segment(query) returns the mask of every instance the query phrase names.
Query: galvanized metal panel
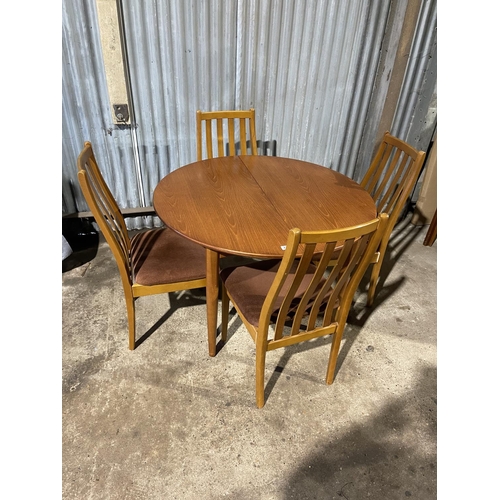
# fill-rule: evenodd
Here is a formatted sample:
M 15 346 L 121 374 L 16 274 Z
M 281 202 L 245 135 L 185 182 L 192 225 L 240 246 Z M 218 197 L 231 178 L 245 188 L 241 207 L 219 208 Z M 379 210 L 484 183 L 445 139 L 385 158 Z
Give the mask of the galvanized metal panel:
M 359 144 L 379 55 L 378 51 L 383 35 L 390 2 L 349 1 L 333 2 L 326 0 L 311 2 L 305 0 L 287 1 L 256 0 L 239 3 L 240 30 L 238 48 L 239 72 L 237 76 L 237 104 L 241 107 L 255 106 L 256 110 L 258 139 L 270 142 L 277 141 L 277 155 L 300 159 L 324 165 L 352 176 L 355 156 Z
M 437 0 L 425 0 L 422 4 L 409 58 L 407 69 L 392 127 L 398 137 L 402 138 L 414 147 L 420 150 L 427 151 L 435 131 L 437 122 Z M 410 197 L 413 202 L 417 201 L 423 181 L 422 175 Z
M 370 2 L 366 0 L 335 2 L 323 0 L 317 2 L 256 0 L 235 2 L 217 1 L 173 1 L 141 2 L 137 1 L 125 3 L 126 35 L 130 64 L 146 196 L 149 200 L 156 184 L 169 171 L 195 160 L 195 110 L 256 108 L 258 142 L 276 143 L 276 154 L 319 163 L 351 176 L 367 110 L 390 2 Z
M 124 3 L 125 34 L 128 48 L 132 89 L 137 123 L 137 133 L 146 200 L 151 203 L 153 192 L 159 180 L 173 170 L 196 160 L 196 109 L 234 109 L 234 89 L 236 32 L 236 3 L 221 0 L 217 2 L 198 2 L 188 3 L 181 1 L 144 2 L 138 1 Z
M 390 88 L 393 84 L 391 78 L 401 64 L 397 57 L 400 50 L 401 37 L 405 35 L 405 19 L 408 14 L 407 10 L 408 4 L 407 0 L 392 1 L 380 52 L 377 73 L 374 83 L 366 119 L 363 128 L 363 133 L 356 160 L 353 178 L 359 182 L 366 173 L 374 156 L 377 144 L 376 144 L 380 130 L 387 98 L 391 99 Z
M 395 135 L 402 138 L 416 148 L 426 151 L 434 133 L 437 118 L 436 107 L 437 69 L 437 0 L 425 0 L 422 4 L 421 10 L 410 54 L 404 81 L 392 127 Z
M 332 0 L 242 0 L 230 2 L 222 0 L 155 0 L 122 2 L 124 35 L 128 59 L 135 127 L 130 129 L 112 125 L 93 2 L 71 2 L 64 0 L 63 5 L 63 156 L 66 185 L 76 178 L 76 157 L 85 139 L 93 142 L 105 176 L 122 207 L 132 207 L 151 203 L 153 191 L 160 179 L 171 171 L 195 160 L 196 110 L 256 108 L 257 138 L 264 154 L 268 146 L 276 154 L 318 163 L 354 178 L 363 135 L 370 120 L 370 100 L 389 12 L 395 1 Z M 70 210 L 71 196 L 63 185 L 64 205 Z M 153 223 L 148 219 L 135 221 L 136 227 Z M 76 206 L 83 209 L 81 197 L 76 194 Z
M 104 177 L 117 200 L 118 204 L 123 208 L 140 206 L 140 198 L 136 175 L 130 128 L 114 125 L 111 116 L 100 43 L 95 5 L 93 1 L 74 1 L 64 0 L 62 7 L 62 165 L 63 194 L 62 207 L 63 214 L 75 211 L 86 211 L 88 207 L 78 184 L 76 160 L 86 140 L 91 142 Z M 129 220 L 127 222 L 130 228 L 143 226 L 143 220 Z

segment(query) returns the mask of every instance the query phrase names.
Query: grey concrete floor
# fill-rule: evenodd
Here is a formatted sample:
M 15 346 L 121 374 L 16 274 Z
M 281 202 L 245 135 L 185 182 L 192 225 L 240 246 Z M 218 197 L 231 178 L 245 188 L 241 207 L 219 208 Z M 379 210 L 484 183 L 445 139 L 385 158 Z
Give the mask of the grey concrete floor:
M 137 301 L 137 328 L 140 333 L 149 332 L 148 337 L 135 351 L 128 351 L 126 310 L 118 270 L 108 246 L 101 242 L 95 259 L 62 274 L 62 348 L 63 386 L 62 401 L 63 499 L 233 499 L 266 500 L 319 499 L 433 499 L 437 497 L 436 421 L 437 417 L 436 286 L 437 241 L 431 248 L 422 244 L 428 226 L 414 226 L 406 219 L 396 226 L 382 272 L 382 282 L 373 308 L 364 308 L 366 280 L 362 283 L 346 328 L 333 385 L 324 384 L 329 344 L 323 339 L 269 353 L 266 366 L 266 405 L 260 410 L 255 407 L 253 342 L 238 317 L 231 316 L 228 342 L 213 359 L 207 353 L 204 290 L 144 298 Z

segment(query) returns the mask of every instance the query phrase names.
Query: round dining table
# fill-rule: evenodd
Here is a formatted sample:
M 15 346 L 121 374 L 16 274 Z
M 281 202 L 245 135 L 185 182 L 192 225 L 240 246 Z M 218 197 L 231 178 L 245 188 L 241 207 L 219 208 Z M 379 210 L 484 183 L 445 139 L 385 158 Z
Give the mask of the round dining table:
M 283 256 L 289 231 L 293 228 L 310 231 L 336 229 L 361 224 L 373 219 L 377 216 L 375 203 L 367 191 L 347 176 L 323 166 L 299 160 L 272 156 L 249 155 L 221 157 L 194 162 L 175 170 L 162 179 L 154 190 L 153 203 L 156 213 L 167 227 L 206 248 L 207 279 L 206 296 L 209 355 L 216 356 L 218 298 L 219 294 L 219 255 L 236 255 L 259 258 L 279 258 Z

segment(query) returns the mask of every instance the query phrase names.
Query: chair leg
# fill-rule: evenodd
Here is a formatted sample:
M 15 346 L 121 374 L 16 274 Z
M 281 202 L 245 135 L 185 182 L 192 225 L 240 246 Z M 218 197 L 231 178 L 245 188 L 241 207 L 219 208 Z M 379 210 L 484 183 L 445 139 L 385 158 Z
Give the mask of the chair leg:
M 388 237 L 386 240 L 385 236 L 380 243 L 379 252 L 380 256 L 378 261 L 373 266 L 371 274 L 369 287 L 367 297 L 367 307 L 371 307 L 373 305 L 375 294 L 380 272 L 386 251 L 388 243 Z
M 366 306 L 370 307 L 373 305 L 376 288 L 381 266 L 381 262 L 379 261 L 373 265 L 368 292 Z
M 129 331 L 129 349 L 134 351 L 135 347 L 135 298 L 130 295 L 126 294 L 125 296 L 127 311 Z
M 326 382 L 329 386 L 333 383 L 335 371 L 339 350 L 342 337 L 343 331 L 337 331 L 333 340 L 330 353 L 328 364 L 326 379 Z
M 229 316 L 229 299 L 226 288 L 222 282 L 221 284 L 221 306 L 222 310 L 221 311 L 222 315 L 221 330 L 221 339 L 224 344 L 227 340 L 227 336 Z
M 265 404 L 264 393 L 264 385 L 265 365 L 266 351 L 264 347 L 260 346 L 256 346 L 256 404 L 258 408 L 262 408 Z

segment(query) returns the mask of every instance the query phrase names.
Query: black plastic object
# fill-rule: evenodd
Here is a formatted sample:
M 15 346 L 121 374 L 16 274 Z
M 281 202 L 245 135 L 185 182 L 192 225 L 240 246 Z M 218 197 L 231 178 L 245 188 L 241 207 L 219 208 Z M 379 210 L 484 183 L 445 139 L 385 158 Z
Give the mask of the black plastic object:
M 96 256 L 99 242 L 99 235 L 88 218 L 62 218 L 62 234 L 66 239 L 72 250 L 72 252 L 67 258 L 62 261 L 62 273 L 66 272 L 89 262 Z

